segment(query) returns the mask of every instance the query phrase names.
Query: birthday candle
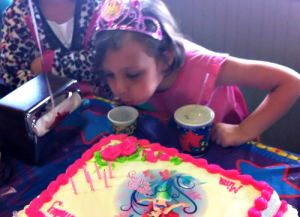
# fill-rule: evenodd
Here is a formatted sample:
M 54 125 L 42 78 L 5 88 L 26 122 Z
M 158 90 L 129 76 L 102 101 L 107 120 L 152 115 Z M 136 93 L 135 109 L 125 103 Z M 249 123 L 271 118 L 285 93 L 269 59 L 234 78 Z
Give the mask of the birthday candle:
M 101 179 L 101 174 L 99 170 L 97 162 L 95 162 L 95 165 L 98 176 L 99 179 Z
M 88 178 L 90 185 L 92 191 L 94 191 L 94 189 L 92 181 L 90 174 L 91 173 L 87 173 Z
M 112 179 L 112 171 L 111 162 L 108 162 L 109 172 L 109 178 Z
M 87 174 L 87 170 L 85 165 L 83 165 L 83 168 L 86 180 L 87 184 L 89 182 Z
M 104 176 L 105 188 L 108 188 L 108 184 L 107 180 L 106 171 L 104 169 Z
M 17 211 L 13 211 L 13 213 L 12 211 L 13 217 L 18 217 L 18 212 Z
M 70 181 L 71 181 L 74 193 L 76 196 L 77 192 L 76 187 L 72 177 L 71 176 Z

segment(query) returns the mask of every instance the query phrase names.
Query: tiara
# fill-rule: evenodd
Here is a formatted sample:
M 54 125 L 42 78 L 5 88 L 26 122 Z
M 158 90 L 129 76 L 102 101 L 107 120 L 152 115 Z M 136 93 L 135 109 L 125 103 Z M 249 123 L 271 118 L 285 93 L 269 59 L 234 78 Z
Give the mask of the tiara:
M 160 23 L 155 19 L 153 17 L 143 16 L 142 12 L 142 8 L 138 0 L 129 0 L 129 8 L 127 9 L 124 8 L 125 4 L 124 4 L 123 0 L 105 0 L 101 2 L 100 14 L 97 20 L 96 27 L 97 32 L 101 31 L 110 30 L 121 30 L 134 31 L 142 33 L 150 36 L 158 40 L 162 40 L 163 38 Z M 145 22 L 151 22 L 156 27 L 154 31 L 148 30 L 146 24 L 145 26 Z

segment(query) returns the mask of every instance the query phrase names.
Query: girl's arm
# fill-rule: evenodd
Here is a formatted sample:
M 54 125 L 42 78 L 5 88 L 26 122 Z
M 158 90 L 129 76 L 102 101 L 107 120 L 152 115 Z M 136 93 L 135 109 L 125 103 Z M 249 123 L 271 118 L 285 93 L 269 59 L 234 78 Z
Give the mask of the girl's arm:
M 248 141 L 252 140 L 259 135 L 285 114 L 290 108 L 300 95 L 300 77 L 298 73 L 286 67 L 267 62 L 246 60 L 230 57 L 222 64 L 216 84 L 216 86 L 227 85 L 236 85 L 270 91 L 266 97 L 254 112 L 246 118 L 243 122 L 238 125 L 232 125 L 221 123 L 216 124 L 212 129 L 211 134 L 211 139 L 224 147 L 232 145 L 233 146 L 240 145 Z

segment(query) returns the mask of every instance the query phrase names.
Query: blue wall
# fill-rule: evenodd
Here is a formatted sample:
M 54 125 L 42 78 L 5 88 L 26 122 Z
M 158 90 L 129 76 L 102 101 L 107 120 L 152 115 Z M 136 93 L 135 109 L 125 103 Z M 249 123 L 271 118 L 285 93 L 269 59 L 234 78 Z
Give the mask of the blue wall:
M 5 9 L 11 4 L 12 0 L 0 0 L 0 12 L 1 16 L 0 29 L 2 28 L 2 14 Z

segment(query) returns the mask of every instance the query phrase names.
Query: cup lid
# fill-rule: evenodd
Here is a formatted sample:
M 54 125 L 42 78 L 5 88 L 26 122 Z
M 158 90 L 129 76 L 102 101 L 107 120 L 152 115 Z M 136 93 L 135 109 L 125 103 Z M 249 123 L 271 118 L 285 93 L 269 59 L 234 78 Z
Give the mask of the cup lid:
M 107 116 L 108 118 L 113 124 L 121 126 L 126 126 L 130 124 L 136 120 L 138 116 L 138 110 L 130 106 L 119 106 L 109 111 L 108 115 Z
M 214 119 L 215 115 L 213 110 L 206 106 L 205 106 L 194 104 L 190 105 L 183 106 L 177 109 L 174 114 L 174 118 L 177 123 L 182 125 L 189 126 L 202 126 L 211 123 Z

